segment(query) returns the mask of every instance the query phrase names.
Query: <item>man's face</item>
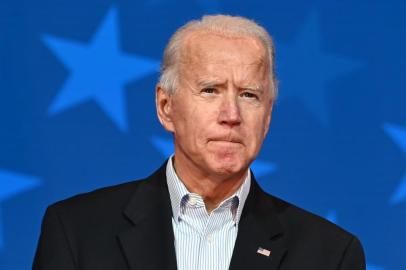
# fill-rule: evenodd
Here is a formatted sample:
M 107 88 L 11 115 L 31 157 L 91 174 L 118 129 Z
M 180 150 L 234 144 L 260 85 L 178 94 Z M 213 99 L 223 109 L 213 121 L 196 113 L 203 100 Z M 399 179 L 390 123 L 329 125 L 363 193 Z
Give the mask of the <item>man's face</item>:
M 262 44 L 257 40 L 252 38 L 230 38 L 208 33 L 196 32 L 186 36 L 180 69 L 178 88 L 173 95 L 169 97 L 164 109 L 165 117 L 160 116 L 161 121 L 167 130 L 173 132 L 175 145 L 175 166 L 178 161 L 190 164 L 182 164 L 193 170 L 197 170 L 204 175 L 213 175 L 228 177 L 245 172 L 258 153 L 269 127 L 273 101 L 272 94 L 269 90 L 269 69 L 266 51 Z

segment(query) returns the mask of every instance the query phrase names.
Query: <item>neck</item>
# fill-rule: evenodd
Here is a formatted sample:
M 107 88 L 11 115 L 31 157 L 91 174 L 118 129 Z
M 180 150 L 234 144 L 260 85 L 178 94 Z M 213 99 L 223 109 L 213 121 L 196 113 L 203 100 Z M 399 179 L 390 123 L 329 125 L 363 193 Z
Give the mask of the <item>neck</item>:
M 238 190 L 246 178 L 247 170 L 231 175 L 222 175 L 210 174 L 201 170 L 186 160 L 183 160 L 181 156 L 176 156 L 173 160 L 173 165 L 177 174 L 190 193 L 191 192 L 202 196 L 206 206 L 206 209 L 209 213 L 216 208 L 219 204 Z

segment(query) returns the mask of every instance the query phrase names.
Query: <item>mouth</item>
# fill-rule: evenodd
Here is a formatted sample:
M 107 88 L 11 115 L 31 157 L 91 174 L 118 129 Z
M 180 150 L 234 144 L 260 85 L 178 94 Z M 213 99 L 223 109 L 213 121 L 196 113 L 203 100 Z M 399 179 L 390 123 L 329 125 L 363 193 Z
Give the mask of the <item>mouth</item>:
M 210 142 L 214 143 L 225 144 L 223 145 L 231 144 L 229 145 L 236 144 L 240 144 L 239 142 L 231 141 L 217 140 L 213 140 Z
M 216 144 L 231 145 L 242 144 L 242 140 L 240 140 L 236 138 L 229 139 L 223 138 L 213 138 L 215 139 L 210 139 L 209 142 L 216 143 Z

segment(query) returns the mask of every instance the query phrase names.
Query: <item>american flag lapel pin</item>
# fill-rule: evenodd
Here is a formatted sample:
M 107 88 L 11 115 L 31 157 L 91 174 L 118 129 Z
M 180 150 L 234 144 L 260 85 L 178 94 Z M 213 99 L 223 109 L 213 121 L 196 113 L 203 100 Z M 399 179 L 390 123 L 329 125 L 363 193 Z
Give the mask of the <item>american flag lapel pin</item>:
M 263 255 L 267 257 L 269 257 L 271 253 L 271 251 L 263 248 L 261 247 L 259 247 L 257 251 L 257 253 Z

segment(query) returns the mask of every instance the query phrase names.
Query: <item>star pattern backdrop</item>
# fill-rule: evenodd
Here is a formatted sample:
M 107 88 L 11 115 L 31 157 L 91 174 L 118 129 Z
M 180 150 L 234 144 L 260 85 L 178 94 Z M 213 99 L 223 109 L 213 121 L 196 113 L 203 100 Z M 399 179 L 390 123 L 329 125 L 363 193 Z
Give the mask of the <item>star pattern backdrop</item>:
M 393 0 L 381 1 L 257 1 L 204 0 L 182 1 L 167 0 L 123 1 L 48 1 L 1 0 L 0 8 L 0 270 L 30 269 L 39 234 L 42 216 L 47 205 L 75 194 L 144 177 L 154 171 L 173 151 L 172 138 L 160 125 L 155 115 L 154 94 L 163 49 L 171 34 L 186 21 L 207 14 L 224 13 L 249 17 L 267 28 L 275 40 L 277 73 L 280 84 L 280 96 L 275 106 L 270 132 L 257 159 L 251 166 L 261 185 L 266 191 L 326 218 L 359 236 L 366 251 L 368 270 L 406 270 L 406 125 L 405 56 L 406 2 Z

